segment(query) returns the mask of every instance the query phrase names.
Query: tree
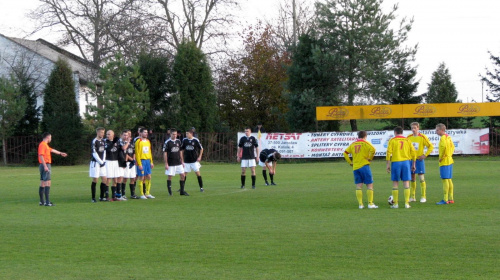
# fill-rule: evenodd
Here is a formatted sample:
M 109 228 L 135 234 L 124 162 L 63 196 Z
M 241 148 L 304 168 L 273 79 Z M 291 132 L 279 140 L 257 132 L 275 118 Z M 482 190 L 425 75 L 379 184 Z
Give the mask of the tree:
M 455 85 L 452 81 L 451 75 L 449 72 L 449 70 L 443 61 L 438 67 L 437 70 L 432 73 L 431 81 L 428 85 L 427 92 L 423 96 L 427 103 L 461 103 L 461 100 L 458 100 L 458 93 L 456 89 Z M 434 128 L 436 124 L 440 123 L 444 123 L 448 128 L 458 128 L 462 127 L 463 123 L 463 118 L 430 118 L 425 120 L 426 127 Z
M 341 85 L 336 67 L 335 59 L 324 52 L 322 46 L 321 42 L 306 34 L 299 36 L 299 41 L 297 46 L 292 53 L 292 62 L 287 72 L 289 76 L 287 84 L 287 94 L 288 110 L 286 117 L 291 130 L 295 131 L 338 130 L 340 122 L 336 121 L 323 122 L 320 124 L 316 124 L 316 106 L 339 104 L 339 100 L 337 87 Z
M 261 122 L 268 131 L 286 131 L 288 127 L 284 116 L 288 108 L 283 95 L 285 83 L 287 79 L 286 66 L 290 64 L 288 53 L 282 53 L 272 43 L 274 39 L 270 25 L 263 27 L 259 24 L 256 28 L 247 29 L 244 39 L 244 49 L 241 55 L 229 60 L 226 68 L 222 70 L 218 81 L 219 105 L 221 119 L 232 129 L 238 129 Z
M 397 5 L 387 14 L 382 11 L 381 6 L 382 0 L 328 0 L 324 3 L 316 2 L 317 25 L 315 36 L 324 40 L 329 52 L 335 54 L 339 59 L 342 86 L 338 89 L 344 105 L 354 105 L 358 102 L 363 103 L 383 100 L 387 90 L 384 86 L 391 75 L 391 69 L 397 61 L 404 57 L 413 56 L 416 52 L 416 48 L 403 48 L 402 44 L 406 41 L 408 33 L 411 29 L 412 21 L 408 22 L 404 18 L 400 23 L 399 27 L 396 31 L 390 28 L 391 23 L 395 20 L 395 13 L 397 9 Z M 351 127 L 353 131 L 358 129 L 355 120 L 351 120 Z
M 490 59 L 493 64 L 494 68 L 491 70 L 486 68 L 486 75 L 480 75 L 482 82 L 486 84 L 492 96 L 487 96 L 486 98 L 488 102 L 500 102 L 500 57 L 494 55 L 489 51 Z M 500 117 L 490 117 L 490 120 L 483 120 L 484 125 L 492 127 L 496 127 L 500 126 Z
M 15 126 L 22 117 L 26 107 L 26 101 L 25 97 L 20 94 L 19 90 L 14 85 L 11 80 L 9 80 L 3 77 L 0 77 L 0 137 L 2 140 L 2 152 L 3 160 L 4 164 L 7 164 L 6 143 L 6 139 L 11 136 L 15 130 Z
M 68 153 L 67 157 L 60 160 L 61 164 L 75 164 L 81 152 L 81 140 L 83 127 L 79 113 L 79 108 L 76 100 L 75 87 L 72 70 L 66 60 L 58 59 L 55 64 L 44 90 L 44 98 L 41 127 L 43 132 L 48 132 L 52 134 L 52 139 L 53 145 Z
M 305 0 L 297 0 L 291 1 L 288 0 L 284 1 L 280 1 L 280 6 L 277 18 L 268 23 L 273 26 L 274 31 L 279 42 L 277 47 L 282 48 L 282 51 L 288 51 L 295 46 L 299 37 L 304 34 L 308 34 L 314 25 L 314 19 L 313 4 Z M 274 22 L 274 24 L 270 23 Z
M 238 7 L 238 0 L 184 0 L 180 3 L 175 0 L 154 0 L 158 4 L 152 7 L 153 14 L 147 16 L 158 22 L 161 27 L 156 31 L 160 34 L 158 35 L 168 39 L 166 43 L 176 49 L 186 41 L 193 42 L 200 50 L 207 41 L 220 40 L 218 44 L 213 45 L 216 49 L 224 46 L 230 29 L 226 27 L 233 25 L 234 21 L 230 11 Z
M 38 132 L 39 125 L 40 119 L 39 120 L 40 109 L 37 105 L 37 97 L 35 91 L 35 82 L 29 73 L 29 69 L 26 65 L 20 64 L 14 68 L 12 74 L 15 78 L 14 80 L 15 86 L 19 89 L 19 93 L 26 101 L 26 108 L 22 117 L 18 122 L 14 130 L 14 135 L 21 136 L 25 136 L 32 135 Z
M 126 26 L 135 26 L 131 24 L 124 23 L 117 29 L 117 24 L 121 18 L 126 16 L 126 11 L 132 8 L 136 1 L 130 0 L 39 0 L 42 4 L 30 13 L 30 17 L 37 22 L 38 27 L 33 33 L 46 28 L 60 27 L 63 34 L 63 37 L 60 43 L 63 45 L 73 45 L 77 47 L 82 57 L 98 65 L 108 58 L 112 56 L 117 47 L 117 42 L 114 38 L 112 32 L 123 32 Z
M 384 99 L 390 104 L 417 104 L 422 103 L 424 97 L 415 95 L 418 88 L 419 82 L 415 80 L 417 72 L 416 68 L 411 66 L 405 58 L 397 63 L 397 67 L 394 67 L 392 72 L 391 79 L 388 80 L 386 86 L 388 90 L 387 96 Z M 396 126 L 401 126 L 404 128 L 411 129 L 410 124 L 413 122 L 418 121 L 418 119 L 387 119 L 388 126 L 387 129 L 392 129 Z
M 179 118 L 178 128 L 182 128 L 196 127 L 197 131 L 213 132 L 216 121 L 217 111 L 215 90 L 214 91 L 212 74 L 205 55 L 197 46 L 194 42 L 189 41 L 182 44 L 178 47 L 177 55 L 175 57 L 173 67 L 173 79 L 177 94 L 180 102 L 178 120 Z
M 115 59 L 107 63 L 101 71 L 99 78 L 105 83 L 102 86 L 102 93 L 96 94 L 95 87 L 93 93 L 97 99 L 97 105 L 91 105 L 86 118 L 95 120 L 96 124 L 118 132 L 124 129 L 131 129 L 137 126 L 140 121 L 144 119 L 150 109 L 149 96 L 145 82 L 139 72 L 139 67 L 136 65 L 128 66 L 123 58 L 119 53 Z
M 177 111 L 174 107 L 173 100 L 174 102 L 173 94 L 175 90 L 173 83 L 173 75 L 172 71 L 173 59 L 169 56 L 160 54 L 148 53 L 143 52 L 139 56 L 138 61 L 139 71 L 147 86 L 149 94 L 150 109 L 141 124 L 146 127 L 163 130 L 167 130 L 170 124 L 177 123 L 178 119 L 172 119 L 173 115 L 170 113 Z

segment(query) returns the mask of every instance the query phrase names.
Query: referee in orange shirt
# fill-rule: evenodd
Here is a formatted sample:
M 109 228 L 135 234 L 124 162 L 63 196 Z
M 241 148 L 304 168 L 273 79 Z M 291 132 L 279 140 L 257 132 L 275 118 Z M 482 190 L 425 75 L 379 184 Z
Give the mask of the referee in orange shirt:
M 66 153 L 58 151 L 52 148 L 48 145 L 51 141 L 51 133 L 44 133 L 42 142 L 39 144 L 38 151 L 40 178 L 39 195 L 40 199 L 39 206 L 54 206 L 54 204 L 50 201 L 49 197 L 51 182 L 51 161 L 52 163 L 51 152 L 65 157 L 68 155 Z M 44 199 L 44 193 L 45 195 L 45 202 Z

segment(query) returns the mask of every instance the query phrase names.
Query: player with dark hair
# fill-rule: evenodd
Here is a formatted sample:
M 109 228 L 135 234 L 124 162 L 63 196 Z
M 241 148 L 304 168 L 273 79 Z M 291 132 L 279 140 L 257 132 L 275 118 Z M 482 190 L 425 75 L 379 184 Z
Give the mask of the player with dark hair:
M 426 184 L 424 175 L 425 173 L 425 164 L 424 159 L 429 156 L 432 152 L 434 148 L 433 144 L 429 141 L 428 137 L 424 134 L 419 132 L 419 122 L 412 122 L 411 125 L 412 134 L 408 135 L 407 138 L 412 142 L 417 153 L 416 170 L 412 172 L 410 192 L 410 202 L 416 202 L 416 187 L 417 185 L 416 178 L 417 173 L 420 181 L 421 191 L 421 197 L 420 202 L 425 204 L 426 200 Z M 426 151 L 423 150 L 426 149 Z
M 203 153 L 203 148 L 198 138 L 194 137 L 194 130 L 186 130 L 186 138 L 183 139 L 181 149 L 181 153 L 184 160 L 184 167 L 185 171 L 184 176 L 184 186 L 187 178 L 187 173 L 194 171 L 197 177 L 200 190 L 200 192 L 204 192 L 202 179 L 200 171 L 201 166 L 200 163 Z
M 368 209 L 375 209 L 379 207 L 373 203 L 373 176 L 370 168 L 370 164 L 374 157 L 376 151 L 372 144 L 366 141 L 367 137 L 367 131 L 359 131 L 357 141 L 351 143 L 344 153 L 344 157 L 349 164 L 353 167 L 354 180 L 356 185 L 356 195 L 360 209 L 364 209 L 362 189 L 364 183 L 367 187 L 367 191 Z M 352 155 L 353 160 L 351 161 L 349 155 Z
M 125 193 L 125 191 L 127 179 L 129 179 L 130 197 L 132 199 L 139 199 L 139 197 L 135 195 L 135 180 L 137 175 L 135 165 L 135 153 L 134 146 L 131 142 L 130 144 L 125 151 L 126 162 L 126 166 L 124 170 L 122 185 L 123 193 Z M 126 130 L 126 131 L 128 135 L 128 140 L 133 142 L 132 138 L 131 137 L 131 130 Z
M 177 137 L 177 130 L 172 128 L 171 131 L 170 138 L 166 140 L 163 146 L 164 157 L 165 165 L 165 175 L 168 175 L 167 184 L 168 192 L 170 196 L 172 195 L 171 182 L 172 177 L 179 173 L 180 177 L 180 195 L 189 196 L 189 195 L 184 189 L 185 185 L 184 176 L 183 159 L 181 155 L 181 149 L 182 143 Z
M 106 140 L 102 137 L 104 137 L 105 129 L 99 126 L 96 130 L 96 138 L 93 139 L 91 143 L 91 157 L 89 169 L 89 175 L 92 179 L 91 188 L 92 199 L 91 202 L 96 203 L 96 187 L 99 176 L 101 179 L 99 201 L 107 201 L 107 197 L 105 197 L 107 187 L 106 169 L 105 165 L 106 155 Z
M 150 194 L 151 184 L 151 177 L 152 169 L 154 166 L 152 155 L 152 150 L 151 143 L 148 138 L 148 130 L 145 128 L 141 128 L 140 133 L 141 138 L 135 142 L 135 156 L 137 165 L 136 166 L 136 171 L 138 176 L 137 180 L 139 183 L 139 189 L 141 194 L 140 199 L 151 199 L 156 198 Z M 146 186 L 146 191 L 142 188 L 144 183 Z
M 436 126 L 436 134 L 441 137 L 439 144 L 439 160 L 440 176 L 442 180 L 443 186 L 443 191 L 444 197 L 441 201 L 436 203 L 437 205 L 454 204 L 454 186 L 452 181 L 453 165 L 454 162 L 452 157 L 454 152 L 455 147 L 451 137 L 446 132 L 446 126 L 441 123 Z
M 127 200 L 126 193 L 126 189 L 124 179 L 126 182 L 125 176 L 125 172 L 128 171 L 127 154 L 127 150 L 131 145 L 128 130 L 123 130 L 120 137 L 118 141 L 119 152 L 118 157 L 118 161 L 120 173 L 120 177 L 117 181 L 117 193 L 121 194 L 120 200 Z
M 66 158 L 67 154 L 59 151 L 52 148 L 48 145 L 52 140 L 51 134 L 46 132 L 42 136 L 43 139 L 40 143 L 38 147 L 38 154 L 40 177 L 39 195 L 40 199 L 39 206 L 55 206 L 49 199 L 51 183 L 51 166 L 52 160 L 51 153 L 54 153 Z M 44 199 L 44 194 L 45 196 L 45 202 Z
M 257 155 L 259 154 L 258 145 L 257 139 L 253 136 L 251 136 L 251 128 L 246 126 L 245 131 L 245 136 L 241 137 L 239 141 L 238 148 L 239 146 L 238 153 L 238 162 L 241 162 L 241 170 L 242 168 L 241 177 L 241 188 L 245 189 L 246 171 L 247 168 L 251 168 L 252 178 L 252 189 L 255 189 L 256 174 L 255 172 L 256 160 L 258 160 Z
M 105 162 L 107 179 L 108 179 L 107 185 L 111 186 L 111 190 L 112 196 L 111 201 L 117 201 L 121 200 L 121 189 L 118 191 L 117 187 L 119 179 L 121 176 L 121 174 L 118 160 L 120 151 L 119 143 L 119 138 L 115 136 L 114 131 L 109 129 L 106 133 L 106 160 Z
M 390 208 L 398 208 L 399 180 L 403 180 L 405 204 L 405 208 L 410 208 L 409 200 L 410 196 L 410 190 L 411 170 L 415 171 L 416 152 L 414 147 L 410 140 L 403 136 L 403 128 L 398 126 L 394 130 L 395 137 L 391 138 L 389 141 L 386 155 L 387 165 L 387 172 L 391 174 L 391 179 L 393 182 L 393 188 L 392 192 L 394 203 Z
M 266 170 L 267 169 L 269 170 L 269 174 L 271 181 L 271 185 L 276 185 L 274 181 L 274 176 L 276 172 L 277 161 L 281 159 L 281 155 L 277 150 L 273 149 L 264 149 L 260 152 L 259 157 L 259 166 L 263 166 L 262 172 L 266 187 L 267 186 L 269 186 Z

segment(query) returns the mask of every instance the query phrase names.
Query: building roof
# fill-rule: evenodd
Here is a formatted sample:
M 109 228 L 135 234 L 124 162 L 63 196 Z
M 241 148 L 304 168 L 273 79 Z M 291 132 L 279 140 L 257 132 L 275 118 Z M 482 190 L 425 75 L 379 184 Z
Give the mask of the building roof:
M 35 40 L 37 41 L 18 38 L 2 36 L 36 53 L 55 63 L 59 58 L 65 59 L 71 67 L 74 72 L 78 72 L 81 80 L 85 81 L 94 80 L 90 77 L 95 76 L 99 68 L 99 67 L 93 63 L 52 44 L 49 42 L 42 39 Z

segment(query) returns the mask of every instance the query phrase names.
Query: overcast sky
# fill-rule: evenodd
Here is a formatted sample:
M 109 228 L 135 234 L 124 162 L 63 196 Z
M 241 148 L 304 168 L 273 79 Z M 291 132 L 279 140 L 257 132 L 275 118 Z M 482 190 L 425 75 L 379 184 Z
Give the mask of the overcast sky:
M 414 18 L 413 28 L 408 39 L 410 45 L 418 44 L 418 50 L 416 58 L 418 66 L 418 72 L 417 76 L 420 81 L 418 95 L 425 92 L 431 76 L 441 62 L 445 63 L 449 69 L 459 94 L 459 98 L 464 102 L 475 100 L 481 102 L 483 93 L 479 75 L 485 73 L 485 67 L 492 68 L 487 51 L 492 51 L 496 55 L 500 55 L 500 17 L 498 13 L 500 9 L 500 0 L 384 0 L 384 7 L 387 12 L 393 4 L 399 3 L 398 16 Z M 12 37 L 23 37 L 34 27 L 24 15 L 39 4 L 37 0 L 0 0 L 0 33 Z M 275 17 L 281 0 L 243 0 L 241 6 L 240 17 L 250 24 L 255 23 L 257 19 L 270 19 Z M 35 39 L 42 37 L 55 43 L 56 39 L 52 34 L 42 33 L 28 38 Z M 484 87 L 484 97 L 488 92 Z

